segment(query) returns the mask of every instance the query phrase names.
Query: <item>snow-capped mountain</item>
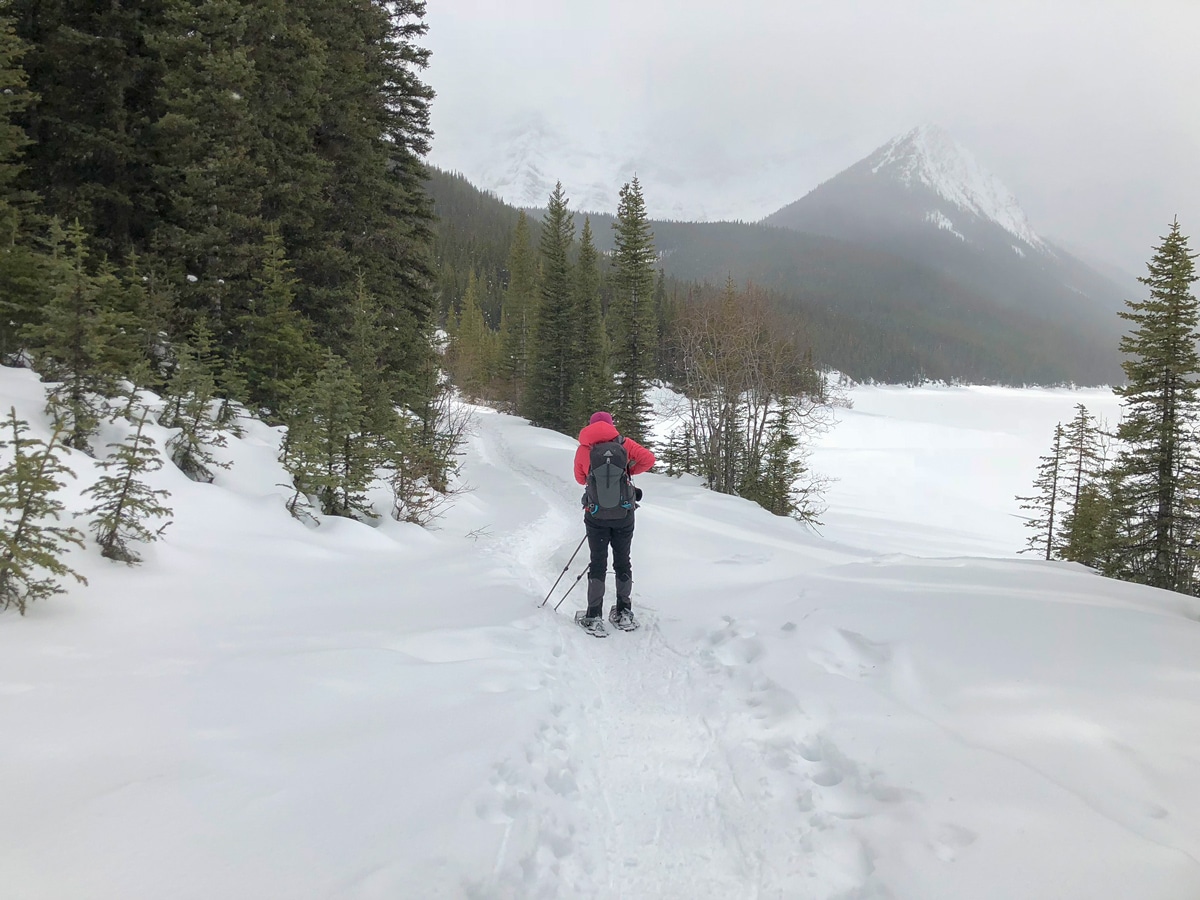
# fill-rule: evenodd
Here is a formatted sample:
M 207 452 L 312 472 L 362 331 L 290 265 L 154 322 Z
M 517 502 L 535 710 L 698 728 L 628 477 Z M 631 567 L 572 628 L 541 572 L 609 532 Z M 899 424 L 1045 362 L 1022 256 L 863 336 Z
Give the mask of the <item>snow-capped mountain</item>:
M 799 187 L 801 176 L 790 171 L 792 160 L 778 157 L 737 168 L 712 164 L 687 164 L 647 140 L 599 131 L 592 135 L 564 132 L 538 112 L 514 119 L 492 132 L 444 148 L 435 143 L 431 161 L 444 170 L 462 172 L 471 182 L 517 207 L 543 208 L 557 181 L 562 181 L 572 209 L 588 212 L 616 213 L 620 187 L 637 175 L 643 184 L 649 215 L 654 219 L 701 222 L 757 219 L 778 207 L 781 185 Z
M 936 268 L 971 290 L 982 292 L 1004 306 L 1050 317 L 1077 318 L 1115 336 L 1121 324 L 1113 313 L 1123 307 L 1124 293 L 1105 277 L 1037 234 L 1013 193 L 948 132 L 934 125 L 922 125 L 892 140 L 798 200 L 765 218 L 763 223 L 849 241 Z
M 859 165 L 869 168 L 872 176 L 897 182 L 915 193 L 931 192 L 939 198 L 938 207 L 926 213 L 925 219 L 965 240 L 954 226 L 954 216 L 965 213 L 994 223 L 1028 246 L 1040 250 L 1048 250 L 1047 245 L 1034 231 L 1013 193 L 993 174 L 984 168 L 968 150 L 943 129 L 932 125 L 922 125 L 886 144 Z

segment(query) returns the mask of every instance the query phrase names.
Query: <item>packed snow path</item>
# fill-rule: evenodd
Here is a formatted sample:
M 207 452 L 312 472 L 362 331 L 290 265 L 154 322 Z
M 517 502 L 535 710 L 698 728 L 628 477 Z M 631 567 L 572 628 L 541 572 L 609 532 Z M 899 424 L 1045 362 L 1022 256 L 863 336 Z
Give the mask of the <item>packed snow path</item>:
M 1077 394 L 989 389 L 863 390 L 816 464 L 842 477 L 823 537 L 687 480 L 647 474 L 634 545 L 635 594 L 643 630 L 596 641 L 572 624 L 579 588 L 557 613 L 537 605 L 583 535 L 569 439 L 481 409 L 464 461 L 465 492 L 432 532 L 385 520 L 372 527 L 333 518 L 307 529 L 285 513 L 277 431 L 253 424 L 223 452 L 235 464 L 210 485 L 191 484 L 169 465 L 153 481 L 172 492 L 175 524 L 139 570 L 111 564 L 90 547 L 70 560 L 91 582 L 0 623 L 0 896 L 12 900 L 196 898 L 614 898 L 897 900 L 1193 900 L 1200 895 L 1200 607 L 1194 599 L 1103 580 L 1075 566 L 996 557 L 1018 542 L 1021 524 L 1008 514 L 1055 421 L 1070 416 Z M 41 389 L 31 374 L 0 369 L 0 392 L 31 422 L 41 415 Z M 70 456 L 79 477 L 63 493 L 71 509 L 99 470 L 82 453 Z M 550 605 L 586 565 L 581 552 Z
M 584 566 L 575 564 L 545 608 L 538 627 L 555 631 L 543 685 L 550 699 L 549 713 L 517 756 L 498 765 L 494 778 L 495 796 L 481 802 L 479 814 L 506 827 L 493 878 L 475 888 L 479 897 L 781 897 L 812 890 L 856 893 L 868 883 L 871 868 L 863 847 L 820 808 L 815 792 L 832 792 L 847 819 L 878 802 L 855 786 L 845 787 L 838 753 L 825 760 L 822 734 L 804 734 L 804 717 L 789 694 L 746 669 L 758 654 L 758 644 L 730 619 L 697 650 L 674 648 L 662 633 L 652 591 L 636 590 L 643 628 L 597 641 L 574 626 L 572 614 L 583 590 L 572 590 L 560 613 L 551 610 Z M 541 471 L 528 461 L 527 448 L 513 445 L 501 420 L 486 417 L 475 447 L 481 461 L 498 459 L 522 486 L 514 494 L 528 498 L 525 528 L 494 551 L 523 567 L 531 584 L 550 584 L 556 576 L 552 561 L 575 545 L 564 535 L 582 534 L 577 490 L 558 473 Z M 653 538 L 640 533 L 635 541 L 635 564 L 654 555 Z M 586 543 L 577 560 L 586 562 Z

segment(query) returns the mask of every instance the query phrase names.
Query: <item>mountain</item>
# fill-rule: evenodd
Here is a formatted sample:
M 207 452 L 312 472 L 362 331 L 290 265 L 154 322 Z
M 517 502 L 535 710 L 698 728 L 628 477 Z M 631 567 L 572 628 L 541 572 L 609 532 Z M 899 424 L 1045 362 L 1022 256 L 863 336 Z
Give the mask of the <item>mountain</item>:
M 925 124 L 893 140 L 801 198 L 763 219 L 764 224 L 845 240 L 935 268 L 972 291 L 984 295 L 1000 306 L 1037 315 L 1053 325 L 1074 327 L 1091 339 L 1115 342 L 1123 329 L 1115 313 L 1124 307 L 1126 291 L 1064 249 L 1043 238 L 1033 228 L 1013 193 L 945 130 Z
M 815 360 L 858 379 L 895 383 L 926 379 L 1012 384 L 1110 384 L 1121 377 L 1116 337 L 1095 323 L 1098 315 L 1047 318 L 1038 311 L 1014 307 L 928 263 L 872 245 L 774 226 L 728 222 L 700 223 L 657 220 L 651 223 L 664 271 L 684 293 L 693 282 L 721 285 L 729 278 L 771 290 L 808 338 Z M 437 253 L 444 307 L 464 292 L 469 269 L 474 268 L 487 288 L 487 314 L 498 323 L 508 249 L 518 211 L 493 194 L 475 187 L 466 177 L 432 168 L 427 185 L 439 217 Z M 612 250 L 612 216 L 592 213 L 592 226 L 599 249 Z M 536 246 L 541 209 L 527 209 Z

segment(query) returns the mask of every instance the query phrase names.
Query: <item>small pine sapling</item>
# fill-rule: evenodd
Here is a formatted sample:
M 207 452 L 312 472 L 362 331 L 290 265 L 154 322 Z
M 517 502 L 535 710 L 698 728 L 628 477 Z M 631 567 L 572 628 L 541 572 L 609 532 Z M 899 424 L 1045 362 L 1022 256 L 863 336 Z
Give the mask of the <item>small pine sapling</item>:
M 225 436 L 219 429 L 212 407 L 216 392 L 215 380 L 210 370 L 186 344 L 175 347 L 176 366 L 168 386 L 166 407 L 160 424 L 179 429 L 179 433 L 168 439 L 167 448 L 175 465 L 194 481 L 211 483 L 214 477 L 211 467 L 216 466 L 227 468 L 228 464 L 217 462 L 210 448 L 226 446 Z
M 147 473 L 157 471 L 163 464 L 155 442 L 143 429 L 150 412 L 144 409 L 133 431 L 123 443 L 107 445 L 116 451 L 113 457 L 99 463 L 106 471 L 111 470 L 83 493 L 98 501 L 85 512 L 94 517 L 89 521 L 104 557 L 132 565 L 140 563 L 142 558 L 129 547 L 130 541 L 151 542 L 157 540 L 171 523 L 167 522 L 155 530 L 148 527 L 145 521 L 170 516 L 173 512 L 159 501 L 170 496 L 167 490 L 153 490 L 140 479 Z
M 64 429 L 59 425 L 48 443 L 27 437 L 28 424 L 16 416 L 15 408 L 11 408 L 7 424 L 12 434 L 11 447 L 15 457 L 0 473 L 0 513 L 4 518 L 0 532 L 0 610 L 14 607 L 23 616 L 29 604 L 64 591 L 57 579 L 68 575 L 84 585 L 86 580 L 63 563 L 60 558 L 68 543 L 83 547 L 83 535 L 77 529 L 48 524 L 59 519 L 64 507 L 53 495 L 63 486 L 61 476 L 75 476 L 58 458 Z

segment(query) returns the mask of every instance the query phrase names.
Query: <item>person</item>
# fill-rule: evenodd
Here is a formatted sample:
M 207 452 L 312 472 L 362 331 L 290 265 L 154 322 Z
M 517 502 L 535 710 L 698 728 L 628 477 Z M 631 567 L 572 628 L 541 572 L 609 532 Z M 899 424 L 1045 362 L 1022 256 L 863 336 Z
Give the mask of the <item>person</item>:
M 609 549 L 611 545 L 615 577 L 616 601 L 610 611 L 609 620 L 620 629 L 635 627 L 631 597 L 633 583 L 630 554 L 635 522 L 636 503 L 632 497 L 621 507 L 601 511 L 589 501 L 589 495 L 586 491 L 583 498 L 585 526 L 590 553 L 587 588 L 587 610 L 579 622 L 586 630 L 604 632 L 602 621 Z M 617 441 L 626 453 L 628 475 L 633 476 L 648 471 L 657 462 L 654 453 L 631 439 L 621 437 L 609 412 L 597 411 L 590 417 L 588 425 L 581 430 L 574 461 L 574 471 L 577 482 L 587 487 L 592 464 L 592 450 L 598 445 Z

